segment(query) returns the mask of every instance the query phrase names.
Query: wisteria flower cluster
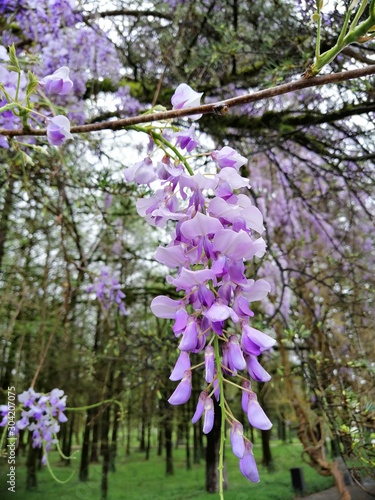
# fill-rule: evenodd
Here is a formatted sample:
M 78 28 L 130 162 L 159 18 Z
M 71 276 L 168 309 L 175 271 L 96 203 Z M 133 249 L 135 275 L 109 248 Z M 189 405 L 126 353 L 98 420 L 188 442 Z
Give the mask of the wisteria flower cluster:
M 43 394 L 35 392 L 33 388 L 29 388 L 17 397 L 22 406 L 21 417 L 15 424 L 16 431 L 28 429 L 32 436 L 32 448 L 43 448 L 42 464 L 46 464 L 49 452 L 52 445 L 58 443 L 57 434 L 60 429 L 60 423 L 66 422 L 67 418 L 64 412 L 66 408 L 66 396 L 62 390 L 55 388 L 48 394 Z M 2 419 L 0 426 L 5 427 L 8 422 L 8 406 L 1 404 L 0 409 Z
M 13 128 L 20 125 L 20 120 L 18 115 L 13 112 L 12 106 L 18 108 L 23 112 L 28 114 L 32 113 L 37 119 L 41 118 L 47 121 L 47 139 L 51 145 L 60 146 L 68 139 L 74 138 L 70 132 L 70 123 L 67 117 L 60 115 L 55 116 L 52 118 L 47 118 L 39 112 L 33 111 L 30 107 L 30 100 L 32 96 L 35 97 L 34 93 L 38 86 L 48 94 L 53 95 L 66 95 L 73 89 L 73 83 L 69 76 L 70 71 L 68 67 L 62 67 L 58 69 L 52 74 L 46 76 L 38 82 L 34 75 L 29 72 L 27 79 L 18 62 L 15 51 L 14 46 L 10 47 L 9 52 L 9 56 L 5 47 L 0 46 L 0 60 L 4 63 L 0 65 L 0 105 L 1 121 L 9 128 Z M 5 138 L 1 138 L 0 143 L 0 147 L 8 148 L 9 146 Z M 4 64 L 9 62 L 12 63 L 7 68 Z
M 116 277 L 108 266 L 104 266 L 101 270 L 100 276 L 96 278 L 93 284 L 87 287 L 86 291 L 89 293 L 94 292 L 99 302 L 103 304 L 104 307 L 107 311 L 112 303 L 113 304 L 118 307 L 119 311 L 122 315 L 128 315 L 123 300 L 125 298 L 125 294 L 121 290 L 122 286 Z
M 251 321 L 254 314 L 250 307 L 251 302 L 264 299 L 270 290 L 268 282 L 262 279 L 256 280 L 246 278 L 246 261 L 265 255 L 266 245 L 261 235 L 264 231 L 262 215 L 245 193 L 250 181 L 240 175 L 239 170 L 248 160 L 228 145 L 210 154 L 217 168 L 217 172 L 207 176 L 199 172 L 194 173 L 186 159 L 181 163 L 181 154 L 174 155 L 177 146 L 191 153 L 199 144 L 192 127 L 184 134 L 176 133 L 176 146 L 170 144 L 171 153 L 155 164 L 150 157 L 125 170 L 126 181 L 148 185 L 157 179 L 159 187 L 151 197 L 139 199 L 136 204 L 138 213 L 152 225 L 164 227 L 172 220 L 176 225 L 169 245 L 157 248 L 155 259 L 169 268 L 178 270 L 176 274 L 168 276 L 167 281 L 183 296 L 178 300 L 165 296 L 154 297 L 151 308 L 156 317 L 174 320 L 173 331 L 179 342 L 180 354 L 170 377 L 174 381 L 181 381 L 168 401 L 174 405 L 184 404 L 190 399 L 192 391 L 192 377 L 191 354 L 203 352 L 204 358 L 204 377 L 206 386 L 200 395 L 192 423 L 204 417 L 203 432 L 210 433 L 214 422 L 214 396 L 219 402 L 231 427 L 230 436 L 233 452 L 240 460 L 240 470 L 251 482 L 259 479 L 250 441 L 244 437 L 242 425 L 233 415 L 225 398 L 224 386 L 227 382 L 232 384 L 235 377 L 239 377 L 242 394 L 242 406 L 252 426 L 259 429 L 269 429 L 272 425 L 262 409 L 248 379 L 238 373 L 244 371 L 255 381 L 267 382 L 271 377 L 258 362 L 258 355 L 274 346 L 275 340 L 252 326 Z M 183 83 L 172 98 L 173 107 L 180 109 L 197 105 L 196 98 L 202 96 Z M 162 136 L 154 134 L 154 141 L 166 143 Z

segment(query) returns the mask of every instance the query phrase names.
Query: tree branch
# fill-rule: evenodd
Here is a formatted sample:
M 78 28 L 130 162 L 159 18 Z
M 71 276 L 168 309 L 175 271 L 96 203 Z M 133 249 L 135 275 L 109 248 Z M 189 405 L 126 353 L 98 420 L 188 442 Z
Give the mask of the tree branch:
M 173 16 L 169 14 L 155 11 L 151 10 L 145 10 L 141 11 L 128 9 L 118 9 L 114 10 L 99 12 L 95 12 L 84 15 L 84 19 L 91 19 L 111 17 L 122 16 L 128 16 L 135 17 L 139 18 L 145 16 L 151 16 L 157 18 L 169 20 L 173 20 Z
M 330 84 L 334 84 L 375 74 L 375 64 L 367 67 L 333 74 L 308 78 L 304 78 L 278 86 L 218 102 L 185 109 L 175 110 L 153 113 L 111 121 L 75 126 L 71 128 L 71 133 L 84 133 L 105 130 L 119 130 L 136 124 L 147 123 L 185 117 L 198 114 L 208 114 L 213 113 L 221 116 L 225 115 L 230 108 L 247 103 L 257 101 L 300 90 L 307 88 Z M 5 129 L 0 129 L 0 135 L 11 137 L 20 136 L 46 136 L 46 129 L 22 129 L 13 130 Z

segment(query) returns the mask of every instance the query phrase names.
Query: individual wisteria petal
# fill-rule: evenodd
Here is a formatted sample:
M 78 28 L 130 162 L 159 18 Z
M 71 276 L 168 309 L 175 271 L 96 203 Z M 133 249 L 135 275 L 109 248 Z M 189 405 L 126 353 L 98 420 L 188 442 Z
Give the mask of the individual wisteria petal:
M 182 339 L 178 347 L 182 351 L 192 351 L 196 348 L 198 340 L 198 330 L 197 325 L 195 320 L 191 320 L 188 324 L 184 331 L 182 335 Z
M 214 423 L 214 405 L 213 400 L 209 397 L 208 396 L 204 403 L 204 416 L 203 433 L 208 434 L 212 430 Z
M 225 167 L 217 174 L 217 178 L 222 182 L 224 181 L 226 183 L 233 189 L 238 189 L 247 187 L 248 189 L 250 186 L 250 181 L 242 176 L 231 168 Z
M 205 407 L 205 402 L 208 396 L 207 392 L 204 391 L 200 394 L 197 405 L 196 410 L 192 418 L 192 423 L 194 424 L 200 419 L 203 414 Z
M 174 286 L 178 289 L 188 290 L 195 286 L 201 285 L 209 280 L 215 279 L 215 273 L 209 269 L 206 269 L 194 271 L 183 268 L 181 271 L 179 276 L 175 279 L 171 280 Z
M 199 93 L 193 90 L 188 84 L 182 83 L 176 89 L 171 99 L 173 109 L 185 109 L 198 106 L 200 105 L 200 100 L 204 93 Z M 202 115 L 200 114 L 189 117 L 194 120 L 198 120 Z
M 62 115 L 58 115 L 48 120 L 47 127 L 47 139 L 51 145 L 59 146 L 63 144 L 67 139 L 72 139 L 73 137 L 70 131 L 70 124 L 69 119 Z
M 231 259 L 236 261 L 244 258 L 248 254 L 249 248 L 253 243 L 249 235 L 244 231 L 236 232 L 230 229 L 223 229 L 216 232 L 213 241 L 213 247 L 214 251 L 226 256 Z
M 157 296 L 152 300 L 151 305 L 151 309 L 154 315 L 160 318 L 169 319 L 174 319 L 177 310 L 181 308 L 181 301 L 174 300 L 166 296 Z
M 184 375 L 185 371 L 186 371 L 190 370 L 191 366 L 189 354 L 188 352 L 182 351 L 179 356 L 172 372 L 169 378 L 172 381 L 177 381 L 182 379 Z
M 248 408 L 248 404 L 251 387 L 251 385 L 249 381 L 247 380 L 243 380 L 242 383 L 243 390 L 242 391 L 241 405 L 244 412 L 247 413 Z
M 257 400 L 255 393 L 249 394 L 248 408 L 247 413 L 248 419 L 251 425 L 256 428 L 262 430 L 267 430 L 271 428 L 272 424 L 261 407 Z
M 217 302 L 215 302 L 209 309 L 205 314 L 206 318 L 207 318 L 211 321 L 215 322 L 224 321 L 230 317 L 231 317 L 232 313 L 232 309 L 224 304 Z
M 177 337 L 187 326 L 188 316 L 189 318 L 187 311 L 184 309 L 180 309 L 176 311 L 175 316 L 175 322 L 172 329 Z
M 240 167 L 246 164 L 248 160 L 237 152 L 232 148 L 228 146 L 224 146 L 221 150 L 216 150 L 211 153 L 211 158 L 218 164 L 219 168 L 230 167 L 239 170 Z
M 195 132 L 195 128 L 193 124 L 188 130 L 182 130 L 174 134 L 174 135 L 177 139 L 176 144 L 182 149 L 186 149 L 189 154 L 198 144 L 199 146 L 199 140 L 198 142 Z
M 194 218 L 186 221 L 181 224 L 181 233 L 188 239 L 193 239 L 201 236 L 205 236 L 209 234 L 214 234 L 223 228 L 222 224 L 220 223 L 218 219 L 203 214 L 198 211 Z
M 165 265 L 170 268 L 178 267 L 185 264 L 188 260 L 183 250 L 178 244 L 174 246 L 164 247 L 159 247 L 153 257 L 159 262 Z
M 187 372 L 186 370 L 182 379 L 171 396 L 168 400 L 169 403 L 173 405 L 178 405 L 185 404 L 190 398 L 192 390 L 191 379 L 191 372 L 189 369 Z
M 266 382 L 270 380 L 271 379 L 271 375 L 263 368 L 257 359 L 257 357 L 252 355 L 248 355 L 246 356 L 247 360 L 247 369 L 249 374 L 251 378 L 259 382 Z
M 244 456 L 245 450 L 245 444 L 243 432 L 243 425 L 239 422 L 235 421 L 231 423 L 230 435 L 230 439 L 233 453 L 236 457 L 241 458 Z
M 246 367 L 246 362 L 243 355 L 239 342 L 238 337 L 234 335 L 229 337 L 228 348 L 228 352 L 229 362 L 232 367 L 237 370 L 244 370 Z
M 271 348 L 272 348 L 276 341 L 276 340 L 269 336 L 256 329 L 251 327 L 248 325 L 244 325 L 242 331 L 241 344 L 244 351 L 248 354 L 258 355 L 262 352 Z
M 211 345 L 207 345 L 205 349 L 204 359 L 205 367 L 205 379 L 207 383 L 211 383 L 214 377 L 215 373 L 215 364 L 214 353 L 214 349 Z
M 259 482 L 260 480 L 259 475 L 254 456 L 252 452 L 252 446 L 250 442 L 246 440 L 245 447 L 245 452 L 244 456 L 240 459 L 239 463 L 239 467 L 241 472 L 246 478 L 252 482 Z
M 264 299 L 271 290 L 271 286 L 265 279 L 260 279 L 256 281 L 252 280 L 247 280 L 247 284 L 241 285 L 242 295 L 246 297 L 250 302 L 252 302 Z
M 158 178 L 156 171 L 151 158 L 147 157 L 146 158 L 130 167 L 124 170 L 124 174 L 125 178 L 128 182 L 133 182 L 139 184 L 143 184 L 148 185 L 152 182 Z
M 57 70 L 52 74 L 45 77 L 40 81 L 40 85 L 44 86 L 48 94 L 53 94 L 66 95 L 71 91 L 73 87 L 73 83 L 69 76 L 70 71 L 68 67 L 64 66 Z

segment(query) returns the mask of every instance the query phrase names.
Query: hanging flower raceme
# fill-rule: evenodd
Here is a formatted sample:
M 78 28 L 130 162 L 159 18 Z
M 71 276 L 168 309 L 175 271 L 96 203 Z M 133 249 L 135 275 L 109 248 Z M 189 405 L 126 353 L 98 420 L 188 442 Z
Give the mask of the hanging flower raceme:
M 117 307 L 122 315 L 127 315 L 124 302 L 125 294 L 121 291 L 122 286 L 111 270 L 108 266 L 103 266 L 100 276 L 96 278 L 93 284 L 86 288 L 87 293 L 94 292 L 96 297 L 103 305 L 106 310 L 113 304 Z
M 186 149 L 190 154 L 200 143 L 193 126 L 189 129 L 172 135 L 177 139 L 176 146 L 167 141 L 168 134 L 155 133 L 152 137 L 155 145 L 161 140 L 164 152 L 169 147 L 169 153 L 156 166 L 150 157 L 127 169 L 124 175 L 127 179 L 149 187 L 157 179 L 158 188 L 153 195 L 137 200 L 137 210 L 151 225 L 163 227 L 172 222 L 176 227 L 169 244 L 158 248 L 154 258 L 174 272 L 166 280 L 182 295 L 178 301 L 161 295 L 153 299 L 151 308 L 156 317 L 174 320 L 172 330 L 177 338 L 180 354 L 169 379 L 179 382 L 169 401 L 173 405 L 185 404 L 192 395 L 191 356 L 201 352 L 204 358 L 204 379 L 207 385 L 200 395 L 192 422 L 194 423 L 203 418 L 203 432 L 210 432 L 214 423 L 214 398 L 221 403 L 224 398 L 223 390 L 228 379 L 231 384 L 239 372 L 244 383 L 238 386 L 242 391 L 242 405 L 252 426 L 259 429 L 269 429 L 272 424 L 261 408 L 249 380 L 243 379 L 246 375 L 257 381 L 267 381 L 269 376 L 257 359 L 260 354 L 273 347 L 275 340 L 250 325 L 254 315 L 250 303 L 264 299 L 270 290 L 270 285 L 264 279 L 256 280 L 246 278 L 246 263 L 256 257 L 263 257 L 267 246 L 261 235 L 264 230 L 262 215 L 243 191 L 249 188 L 249 180 L 240 175 L 239 170 L 248 160 L 229 146 L 212 152 L 212 171 L 207 174 L 194 171 L 178 149 Z M 250 481 L 259 481 L 251 444 L 243 434 L 242 426 L 229 411 L 221 416 L 231 422 L 231 440 L 233 452 L 240 460 L 240 470 Z M 172 98 L 174 110 L 199 105 L 201 95 L 185 84 L 180 84 Z M 221 412 L 227 411 L 222 403 Z
M 42 464 L 46 464 L 51 445 L 58 443 L 57 434 L 60 429 L 60 423 L 66 422 L 67 418 L 64 413 L 66 406 L 66 396 L 62 390 L 54 389 L 48 394 L 43 394 L 35 392 L 33 388 L 29 388 L 17 397 L 21 405 L 21 418 L 15 422 L 15 431 L 23 430 L 27 429 L 32 435 L 32 448 L 43 448 Z M 0 411 L 3 418 L 0 424 L 1 428 L 8 425 L 8 406 L 0 405 Z

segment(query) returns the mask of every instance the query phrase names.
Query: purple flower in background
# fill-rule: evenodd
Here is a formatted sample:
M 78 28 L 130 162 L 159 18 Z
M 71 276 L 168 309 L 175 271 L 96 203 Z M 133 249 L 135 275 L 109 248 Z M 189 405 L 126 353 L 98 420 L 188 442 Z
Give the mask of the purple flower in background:
M 70 124 L 69 119 L 62 115 L 58 115 L 48 120 L 47 129 L 47 136 L 48 140 L 51 145 L 59 146 L 63 144 L 67 139 L 74 139 L 70 131 Z
M 106 266 L 102 268 L 100 277 L 97 277 L 93 284 L 89 286 L 86 290 L 88 293 L 95 292 L 97 298 L 103 305 L 105 309 L 109 309 L 111 304 L 115 304 L 122 315 L 127 315 L 124 302 L 125 294 L 122 292 L 120 283 L 111 271 L 109 267 Z
M 0 427 L 4 427 L 7 425 L 8 419 L 8 414 L 9 410 L 7 405 L 0 405 L 0 413 L 1 417 L 3 417 L 1 422 L 0 423 Z
M 66 396 L 62 390 L 55 388 L 48 394 L 44 394 L 36 393 L 33 388 L 29 388 L 17 397 L 22 406 L 21 417 L 16 423 L 16 428 L 19 430 L 28 429 L 32 434 L 32 448 L 40 448 L 44 447 L 45 451 L 42 461 L 44 465 L 47 461 L 47 456 L 52 444 L 57 443 L 56 435 L 60 429 L 60 423 L 66 422 L 67 418 L 63 412 L 66 408 Z
M 45 87 L 47 94 L 53 94 L 66 95 L 71 91 L 73 87 L 73 83 L 69 76 L 69 67 L 63 66 L 57 70 L 52 74 L 45 77 L 39 82 L 41 86 Z
M 200 100 L 204 93 L 199 93 L 193 90 L 188 84 L 182 83 L 177 88 L 171 99 L 171 102 L 173 106 L 173 109 L 185 109 L 198 106 L 200 105 Z M 189 117 L 194 120 L 198 120 L 202 115 L 201 114 Z

